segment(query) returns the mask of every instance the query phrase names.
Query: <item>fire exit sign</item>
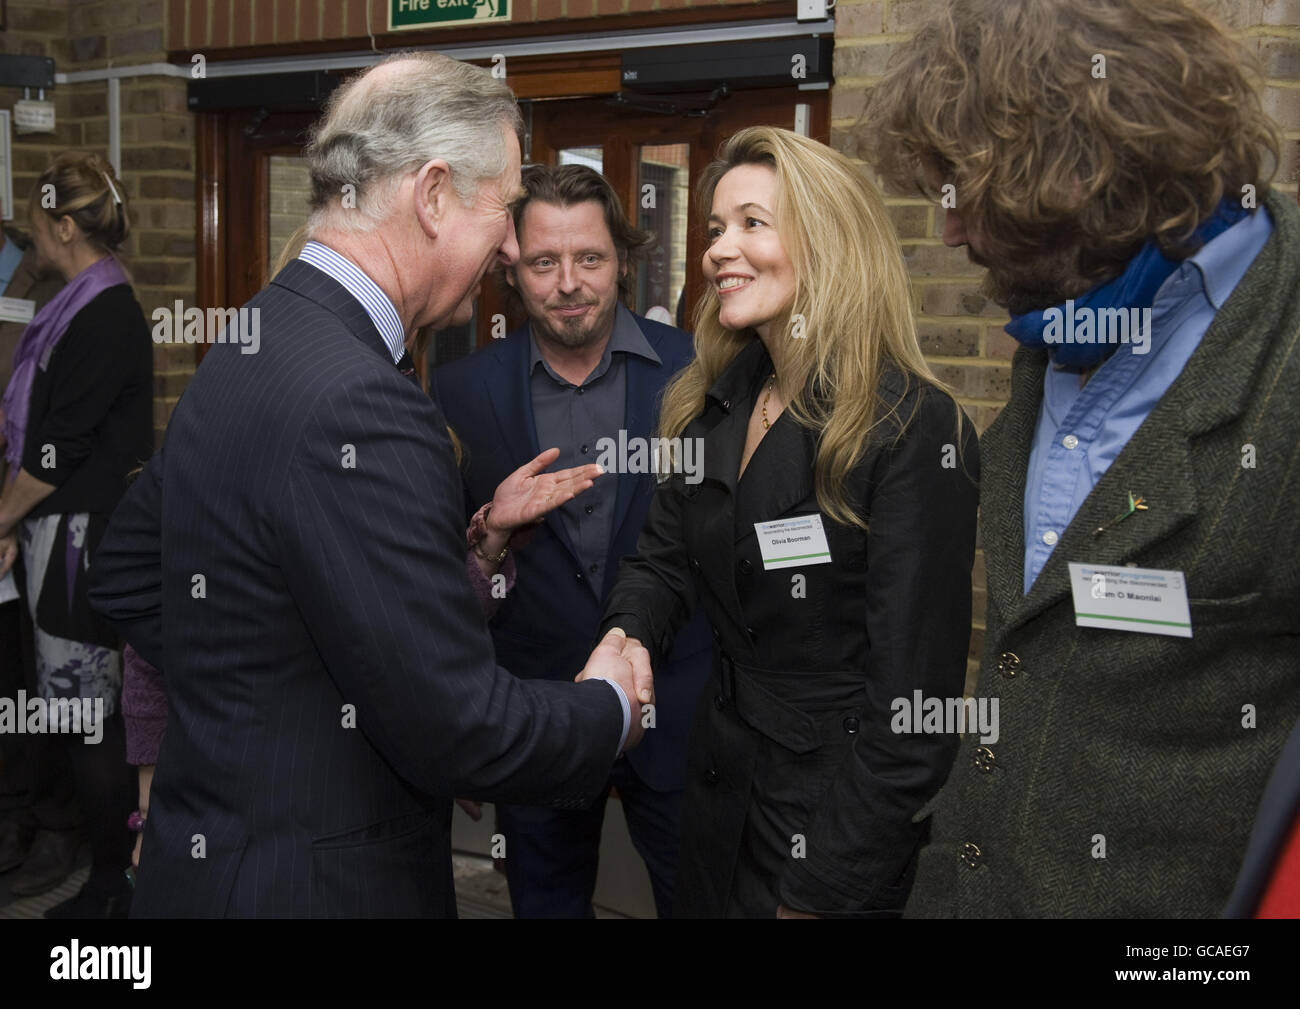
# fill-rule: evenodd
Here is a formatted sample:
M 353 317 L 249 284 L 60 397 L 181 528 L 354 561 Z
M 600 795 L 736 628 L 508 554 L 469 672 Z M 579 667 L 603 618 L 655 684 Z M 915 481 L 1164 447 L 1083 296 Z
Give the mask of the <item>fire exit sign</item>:
M 389 0 L 389 30 L 422 29 L 482 22 L 484 23 L 510 21 L 509 0 Z

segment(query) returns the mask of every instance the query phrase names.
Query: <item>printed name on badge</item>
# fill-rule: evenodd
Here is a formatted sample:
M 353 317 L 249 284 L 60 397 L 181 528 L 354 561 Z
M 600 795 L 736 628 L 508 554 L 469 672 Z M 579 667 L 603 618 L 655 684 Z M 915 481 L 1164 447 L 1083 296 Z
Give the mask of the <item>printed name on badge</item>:
M 1186 581 L 1182 572 L 1132 567 L 1112 567 L 1069 562 L 1076 626 L 1103 628 L 1192 638 L 1192 633 Z
M 755 524 L 765 570 L 828 563 L 832 560 L 820 514 L 813 514 Z
M 0 322 L 15 322 L 23 324 L 29 323 L 35 314 L 35 302 L 27 299 L 0 297 Z

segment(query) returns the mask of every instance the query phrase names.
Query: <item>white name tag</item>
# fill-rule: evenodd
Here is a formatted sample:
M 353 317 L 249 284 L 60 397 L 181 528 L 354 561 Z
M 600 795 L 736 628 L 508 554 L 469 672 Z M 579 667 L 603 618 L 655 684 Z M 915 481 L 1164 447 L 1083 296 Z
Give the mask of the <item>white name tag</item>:
M 35 312 L 35 304 L 33 300 L 16 298 L 0 297 L 0 322 L 14 322 L 25 324 L 31 321 Z
M 1069 566 L 1076 621 L 1076 625 L 1192 638 L 1192 632 L 1186 583 L 1182 572 L 1132 567 L 1107 567 L 1071 562 Z
M 813 514 L 755 524 L 765 570 L 828 563 L 832 561 L 820 514 Z

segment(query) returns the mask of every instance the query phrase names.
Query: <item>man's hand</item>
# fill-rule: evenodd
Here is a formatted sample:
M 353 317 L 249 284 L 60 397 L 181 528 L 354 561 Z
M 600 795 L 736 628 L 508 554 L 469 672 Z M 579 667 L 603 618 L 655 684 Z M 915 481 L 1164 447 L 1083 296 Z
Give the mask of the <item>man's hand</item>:
M 621 628 L 612 628 L 601 642 L 597 645 L 584 668 L 575 679 L 578 683 L 587 679 L 605 679 L 616 683 L 621 687 L 629 702 L 631 715 L 629 731 L 623 750 L 630 749 L 640 741 L 644 733 L 642 721 L 642 706 L 654 702 L 653 679 L 648 652 L 637 639 L 628 639 Z
M 16 560 L 18 554 L 17 533 L 14 531 L 0 537 L 0 579 L 8 574 Z
M 508 536 L 511 532 L 539 521 L 548 513 L 592 486 L 595 478 L 604 472 L 598 464 L 589 464 L 548 474 L 542 471 L 559 457 L 559 448 L 550 448 L 506 477 L 495 490 L 490 511 L 486 520 L 489 532 L 501 532 Z

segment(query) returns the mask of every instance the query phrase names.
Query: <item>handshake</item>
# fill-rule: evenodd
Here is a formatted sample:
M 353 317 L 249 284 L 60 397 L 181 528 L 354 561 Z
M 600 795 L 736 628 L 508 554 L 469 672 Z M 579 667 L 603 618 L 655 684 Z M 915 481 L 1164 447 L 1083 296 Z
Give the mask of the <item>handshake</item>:
M 644 734 L 643 707 L 654 703 L 653 681 L 649 653 L 637 638 L 628 639 L 623 629 L 612 628 L 593 651 L 585 667 L 575 678 L 576 682 L 592 679 L 602 679 L 615 683 L 623 690 L 631 709 L 630 727 L 623 750 L 630 749 L 639 743 Z

